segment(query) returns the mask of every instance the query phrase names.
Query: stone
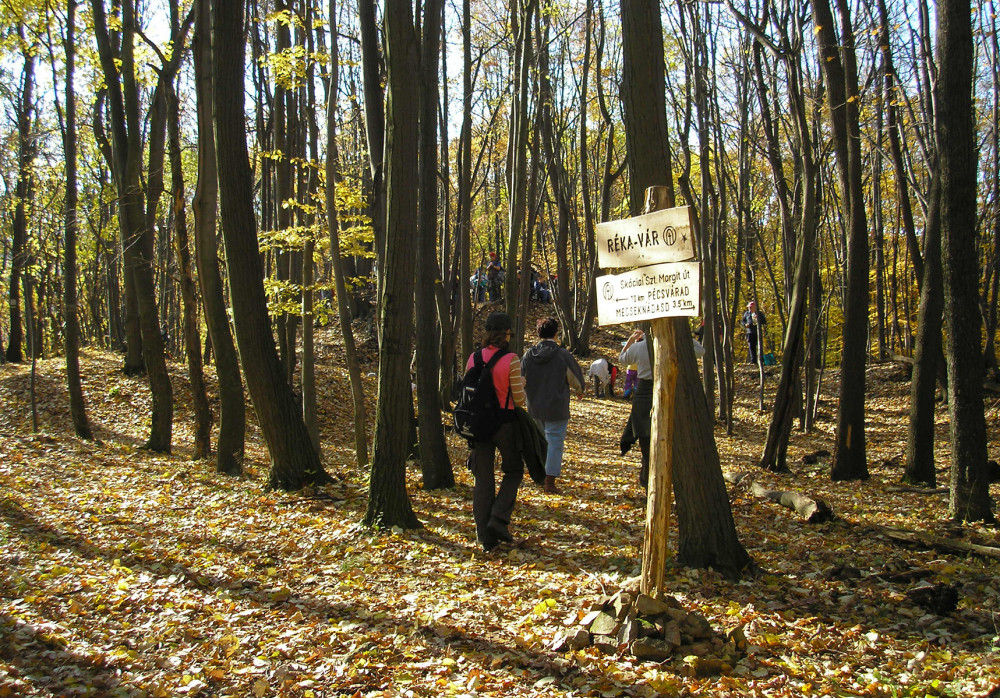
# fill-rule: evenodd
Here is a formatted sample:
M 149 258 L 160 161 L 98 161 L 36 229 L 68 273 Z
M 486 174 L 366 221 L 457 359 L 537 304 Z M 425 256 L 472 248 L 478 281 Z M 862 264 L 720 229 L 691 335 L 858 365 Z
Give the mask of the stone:
M 590 632 L 595 635 L 609 636 L 616 634 L 619 628 L 619 624 L 615 616 L 607 612 L 601 612 L 589 627 Z
M 618 650 L 618 646 L 612 639 L 605 637 L 594 637 L 593 646 L 605 655 L 612 655 L 616 654 Z
M 675 648 L 681 645 L 681 635 L 679 627 L 676 621 L 671 621 L 665 625 L 662 634 L 662 639 L 670 645 Z
M 568 648 L 572 650 L 579 650 L 590 645 L 591 641 L 591 637 L 589 632 L 583 628 L 577 628 L 577 629 L 568 633 L 565 641 Z
M 656 623 L 643 618 L 638 619 L 639 627 L 639 637 L 649 637 L 662 636 L 663 630 L 662 625 L 658 627 Z
M 712 637 L 713 631 L 709 622 L 703 616 L 689 612 L 680 624 L 681 632 L 690 635 L 695 639 L 706 639 Z
M 616 614 L 617 619 L 620 621 L 624 620 L 628 616 L 632 606 L 633 599 L 632 595 L 626 592 L 620 592 L 611 604 Z
M 665 613 L 671 608 L 667 604 L 648 595 L 640 594 L 637 598 L 635 604 L 636 612 L 641 616 L 657 616 Z
M 617 635 L 618 645 L 629 645 L 639 637 L 640 633 L 640 625 L 639 621 L 634 619 L 623 622 Z
M 630 649 L 631 654 L 637 658 L 646 660 L 659 661 L 663 661 L 671 657 L 673 653 L 673 648 L 664 641 L 656 638 L 641 638 L 636 640 L 631 644 Z

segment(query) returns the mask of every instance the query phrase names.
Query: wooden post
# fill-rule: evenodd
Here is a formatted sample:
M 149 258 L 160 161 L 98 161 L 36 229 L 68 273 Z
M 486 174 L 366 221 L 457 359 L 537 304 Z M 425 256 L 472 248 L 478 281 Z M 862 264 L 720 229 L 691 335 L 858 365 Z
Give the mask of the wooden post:
M 654 387 L 651 428 L 645 533 L 642 560 L 640 586 L 641 592 L 657 597 L 662 596 L 668 547 L 668 539 L 672 501 L 672 451 L 676 386 L 678 371 L 675 328 L 673 318 L 659 318 L 651 321 L 650 326 L 652 336 L 654 357 L 653 371 Z M 665 187 L 651 187 L 646 190 L 646 213 L 665 207 Z

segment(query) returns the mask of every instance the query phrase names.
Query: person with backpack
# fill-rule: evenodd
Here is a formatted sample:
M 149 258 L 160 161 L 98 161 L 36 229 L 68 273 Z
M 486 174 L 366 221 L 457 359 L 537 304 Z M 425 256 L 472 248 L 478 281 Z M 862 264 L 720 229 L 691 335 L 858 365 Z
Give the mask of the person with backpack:
M 512 333 L 511 317 L 501 311 L 488 315 L 480 348 L 468 358 L 462 389 L 467 394 L 460 397 L 455 412 L 456 424 L 460 433 L 469 439 L 471 450 L 468 463 L 474 478 L 473 511 L 478 541 L 486 552 L 491 551 L 501 543 L 513 541 L 509 526 L 518 490 L 524 476 L 524 466 L 515 434 L 515 407 L 525 405 L 524 385 L 519 359 L 508 348 Z M 480 420 L 481 426 L 472 426 L 472 420 L 462 418 L 463 402 L 466 410 L 486 418 Z M 495 472 L 496 453 L 500 450 L 502 478 L 497 490 Z M 476 386 L 470 385 L 475 378 Z
M 556 480 L 561 474 L 561 465 L 567 428 L 570 415 L 570 395 L 571 387 L 579 396 L 583 394 L 584 378 L 580 366 L 571 353 L 557 344 L 555 338 L 560 325 L 553 316 L 537 320 L 537 334 L 540 341 L 525 352 L 521 362 L 525 385 L 528 412 L 545 434 L 547 445 L 543 491 L 550 494 L 561 494 L 556 485 Z

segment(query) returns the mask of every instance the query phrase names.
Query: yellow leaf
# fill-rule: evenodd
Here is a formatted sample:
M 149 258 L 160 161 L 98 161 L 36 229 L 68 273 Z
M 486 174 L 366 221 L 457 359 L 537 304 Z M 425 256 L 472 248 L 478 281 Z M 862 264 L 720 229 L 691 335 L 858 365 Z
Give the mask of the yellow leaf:
M 253 686 L 253 691 L 254 695 L 260 697 L 265 695 L 269 688 L 267 682 L 262 679 L 257 679 Z

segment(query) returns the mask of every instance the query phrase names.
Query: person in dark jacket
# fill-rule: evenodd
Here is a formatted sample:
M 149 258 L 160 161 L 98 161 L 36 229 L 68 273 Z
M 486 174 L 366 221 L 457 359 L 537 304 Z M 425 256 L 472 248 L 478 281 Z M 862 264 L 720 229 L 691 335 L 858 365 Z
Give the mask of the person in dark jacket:
M 750 301 L 742 317 L 741 322 L 745 329 L 746 340 L 748 348 L 748 364 L 758 364 L 758 349 L 761 349 L 759 358 L 763 359 L 762 342 L 762 329 L 766 324 L 766 319 L 764 313 L 759 309 L 754 301 Z
M 582 371 L 575 358 L 554 340 L 560 325 L 553 316 L 538 320 L 537 333 L 540 341 L 525 352 L 521 364 L 522 374 L 524 378 L 528 412 L 544 433 L 548 444 L 546 453 L 544 491 L 551 494 L 560 494 L 555 481 L 561 474 L 561 466 L 568 423 L 570 415 L 569 405 L 571 387 L 582 396 L 584 380 Z

